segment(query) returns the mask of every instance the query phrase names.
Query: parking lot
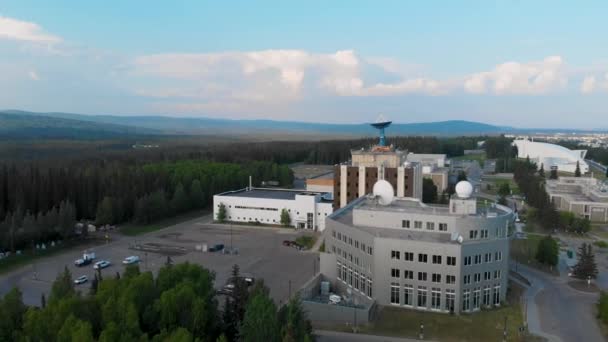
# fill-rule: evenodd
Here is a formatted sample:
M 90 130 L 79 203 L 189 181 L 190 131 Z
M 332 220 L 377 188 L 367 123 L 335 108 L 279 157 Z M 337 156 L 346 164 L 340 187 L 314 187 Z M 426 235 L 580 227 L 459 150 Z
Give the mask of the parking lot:
M 135 237 L 128 237 L 116 234 L 110 243 L 92 247 L 96 254 L 96 261 L 107 260 L 111 262 L 111 266 L 102 270 L 102 276 L 111 277 L 125 269 L 121 262 L 126 256 L 135 255 L 141 258 L 140 267 L 142 271 L 150 270 L 155 273 L 166 263 L 168 254 L 174 263 L 189 261 L 214 271 L 216 275 L 216 288 L 220 290 L 229 277 L 233 265 L 238 264 L 242 272 L 250 274 L 255 278 L 264 280 L 277 304 L 285 301 L 290 293 L 295 293 L 318 269 L 318 253 L 299 251 L 294 248 L 283 246 L 282 241 L 288 239 L 295 239 L 298 233 L 289 229 L 263 228 L 210 224 L 211 216 L 205 216 L 158 231 Z M 29 305 L 39 305 L 43 292 L 48 296 L 53 281 L 66 265 L 70 269 L 74 279 L 82 275 L 89 276 L 89 282 L 75 287 L 86 293 L 90 287 L 90 281 L 94 276 L 93 264 L 81 267 L 74 266 L 74 260 L 82 257 L 83 250 L 72 250 L 55 256 L 39 260 L 35 263 L 0 277 L 0 294 L 4 294 L 14 286 L 18 286 L 23 293 L 24 302 Z M 207 245 L 211 246 L 220 243 L 238 250 L 238 255 L 230 255 L 219 252 L 205 252 L 197 250 L 197 246 Z M 141 249 L 133 248 L 140 245 Z

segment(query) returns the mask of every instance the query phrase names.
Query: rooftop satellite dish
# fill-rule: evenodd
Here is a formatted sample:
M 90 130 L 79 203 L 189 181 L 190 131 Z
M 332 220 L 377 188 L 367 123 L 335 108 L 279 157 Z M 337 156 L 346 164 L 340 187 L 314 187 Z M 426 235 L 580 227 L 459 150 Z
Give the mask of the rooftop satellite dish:
M 377 198 L 379 204 L 384 205 L 382 206 L 387 206 L 391 204 L 394 198 L 394 190 L 392 186 L 388 181 L 384 180 L 378 180 L 373 187 L 373 193 L 375 198 Z
M 457 239 L 458 243 L 462 244 L 463 242 L 463 238 L 460 234 Z
M 471 183 L 467 181 L 461 181 L 456 184 L 455 191 L 458 197 L 459 198 L 463 199 L 470 198 L 473 192 L 473 187 Z

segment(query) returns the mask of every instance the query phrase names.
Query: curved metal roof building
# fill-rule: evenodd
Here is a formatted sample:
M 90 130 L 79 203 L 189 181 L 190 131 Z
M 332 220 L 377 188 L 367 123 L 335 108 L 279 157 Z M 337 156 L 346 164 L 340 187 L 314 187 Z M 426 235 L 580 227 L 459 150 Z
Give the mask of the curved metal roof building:
M 518 148 L 518 158 L 524 158 L 529 157 L 531 161 L 534 161 L 539 168 L 542 163 L 547 172 L 553 167 L 557 167 L 559 171 L 574 173 L 576 169 L 577 160 L 579 162 L 581 174 L 589 172 L 589 166 L 584 160 L 587 150 L 571 150 L 559 145 L 541 142 L 536 142 L 528 140 L 516 140 L 512 143 Z

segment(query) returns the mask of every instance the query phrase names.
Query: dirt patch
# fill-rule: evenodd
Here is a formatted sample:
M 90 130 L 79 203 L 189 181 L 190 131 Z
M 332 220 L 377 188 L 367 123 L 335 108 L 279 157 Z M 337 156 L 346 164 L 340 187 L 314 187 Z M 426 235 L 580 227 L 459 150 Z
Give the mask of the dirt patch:
M 184 255 L 190 252 L 185 247 L 169 245 L 156 243 L 146 243 L 142 244 L 135 244 L 130 246 L 129 249 L 159 254 L 169 256 L 173 256 Z

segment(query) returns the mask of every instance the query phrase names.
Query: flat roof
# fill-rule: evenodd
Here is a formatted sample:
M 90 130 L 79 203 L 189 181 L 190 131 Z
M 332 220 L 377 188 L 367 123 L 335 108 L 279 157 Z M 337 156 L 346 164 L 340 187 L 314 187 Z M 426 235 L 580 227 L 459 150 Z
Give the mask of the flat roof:
M 218 196 L 236 197 L 253 198 L 275 199 L 288 200 L 295 200 L 296 195 L 311 195 L 309 196 L 323 194 L 319 192 L 307 191 L 303 190 L 281 189 L 253 188 L 250 190 L 246 189 L 240 189 L 240 190 L 224 192 L 225 193 L 218 194 Z
M 322 174 L 311 177 L 308 179 L 334 179 L 334 173 L 335 172 L 332 171 Z
M 451 233 L 419 231 L 392 228 L 372 227 L 361 225 L 353 225 L 353 215 L 352 210 L 347 210 L 344 212 L 335 216 L 332 215 L 331 219 L 346 225 L 363 231 L 375 237 L 405 240 L 420 241 L 442 243 L 457 243 L 451 240 Z

